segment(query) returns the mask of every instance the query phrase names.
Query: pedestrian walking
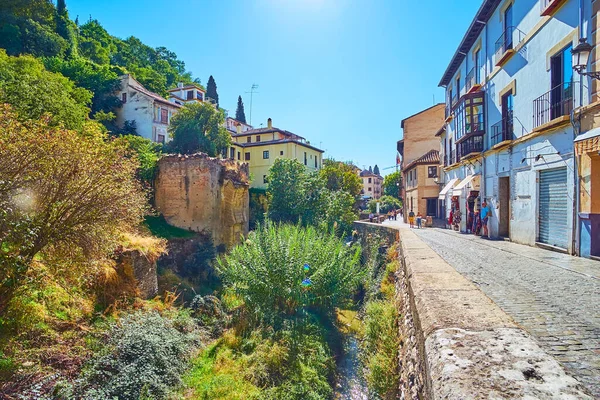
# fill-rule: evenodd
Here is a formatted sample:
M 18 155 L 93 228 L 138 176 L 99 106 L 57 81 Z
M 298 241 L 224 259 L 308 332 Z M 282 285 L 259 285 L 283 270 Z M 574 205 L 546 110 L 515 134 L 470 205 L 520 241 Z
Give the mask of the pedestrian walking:
M 393 214 L 393 220 L 397 220 L 397 210 L 393 210 L 392 216 Z
M 414 228 L 415 219 L 415 215 L 412 209 L 411 210 L 408 215 L 408 217 L 410 228 Z
M 491 211 L 485 200 L 484 200 L 480 211 L 481 221 L 483 232 L 482 238 L 485 238 L 484 237 L 489 239 L 488 226 L 488 219 L 491 212 Z
M 420 212 L 417 215 L 416 220 L 417 224 L 417 228 L 420 229 L 422 226 L 422 216 Z

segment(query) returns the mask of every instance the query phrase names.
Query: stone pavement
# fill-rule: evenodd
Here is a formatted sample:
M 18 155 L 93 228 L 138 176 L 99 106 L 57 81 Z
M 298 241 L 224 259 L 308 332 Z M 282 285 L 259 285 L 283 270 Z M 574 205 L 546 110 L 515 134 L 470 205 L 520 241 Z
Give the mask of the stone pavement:
M 474 283 L 504 311 L 537 340 L 541 347 L 558 360 L 568 373 L 580 381 L 595 397 L 600 398 L 600 263 L 598 262 L 504 241 L 492 241 L 443 229 L 426 228 L 413 231 L 448 263 Z M 391 221 L 384 224 L 401 228 L 407 225 L 399 221 Z

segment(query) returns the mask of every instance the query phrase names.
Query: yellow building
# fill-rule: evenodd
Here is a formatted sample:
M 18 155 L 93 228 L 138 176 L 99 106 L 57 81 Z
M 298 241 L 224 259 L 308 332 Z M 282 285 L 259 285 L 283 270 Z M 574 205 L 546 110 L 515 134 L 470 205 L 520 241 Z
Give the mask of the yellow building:
M 235 132 L 231 132 L 233 144 L 229 151 L 229 157 L 249 164 L 249 169 L 251 176 L 251 188 L 266 188 L 268 171 L 271 166 L 277 158 L 296 159 L 302 163 L 310 170 L 317 170 L 321 168 L 323 151 L 313 146 L 304 138 L 291 132 L 277 128 L 272 126 L 272 121 L 269 117 L 266 128 L 242 130 L 242 124 L 237 124 Z

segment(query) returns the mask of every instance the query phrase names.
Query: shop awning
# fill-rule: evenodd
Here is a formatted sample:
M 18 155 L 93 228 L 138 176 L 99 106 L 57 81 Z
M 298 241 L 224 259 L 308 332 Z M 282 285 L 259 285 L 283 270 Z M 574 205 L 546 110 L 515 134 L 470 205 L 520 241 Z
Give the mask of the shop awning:
M 447 183 L 439 194 L 438 198 L 440 199 L 444 199 L 446 195 L 453 186 L 454 188 L 454 186 L 459 179 L 458 178 L 454 178 Z
M 590 152 L 596 152 L 600 151 L 600 128 L 594 128 L 590 130 L 577 136 L 574 141 L 575 145 L 576 154 L 581 155 Z
M 454 188 L 453 192 L 453 196 L 460 196 L 462 193 L 462 189 L 466 187 L 474 178 L 479 176 L 479 174 L 475 174 L 473 175 L 469 175 L 465 178 Z

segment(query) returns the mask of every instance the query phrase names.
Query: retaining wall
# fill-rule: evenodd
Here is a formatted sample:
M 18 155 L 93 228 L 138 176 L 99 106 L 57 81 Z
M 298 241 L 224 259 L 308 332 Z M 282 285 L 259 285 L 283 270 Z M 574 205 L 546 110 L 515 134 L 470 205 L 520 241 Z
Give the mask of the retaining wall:
M 427 399 L 591 399 L 577 380 L 567 375 L 558 362 L 543 350 L 531 336 L 521 328 L 505 313 L 469 280 L 465 278 L 447 263 L 408 228 L 395 229 L 377 224 L 358 222 L 353 225 L 361 233 L 378 233 L 390 238 L 399 234 L 401 267 L 396 274 L 396 301 L 400 318 L 399 330 L 402 340 L 398 355 L 401 377 L 399 384 L 402 399 L 420 400 Z

